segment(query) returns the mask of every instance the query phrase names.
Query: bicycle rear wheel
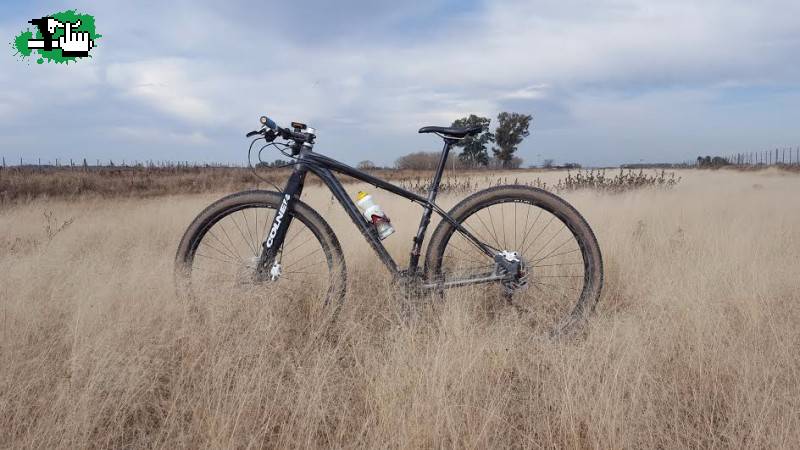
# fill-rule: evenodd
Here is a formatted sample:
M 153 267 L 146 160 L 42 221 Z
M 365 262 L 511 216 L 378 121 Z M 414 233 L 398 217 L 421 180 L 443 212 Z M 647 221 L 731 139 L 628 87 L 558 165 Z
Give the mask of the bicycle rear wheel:
M 509 259 L 517 257 L 522 266 L 520 280 L 496 282 L 452 289 L 462 298 L 467 293 L 501 304 L 507 304 L 529 319 L 534 328 L 542 332 L 563 332 L 573 327 L 592 312 L 599 298 L 603 282 L 602 259 L 597 240 L 585 219 L 570 205 L 559 197 L 545 191 L 524 186 L 501 186 L 479 192 L 462 201 L 451 210 L 450 215 L 463 227 L 497 254 L 503 252 Z M 444 283 L 479 278 L 498 271 L 498 263 L 494 258 L 487 255 L 448 222 L 443 220 L 432 236 L 426 257 L 426 272 L 430 281 Z
M 336 314 L 345 295 L 346 275 L 344 259 L 338 240 L 329 226 L 316 212 L 302 202 L 295 202 L 292 210 L 285 213 L 293 218 L 270 277 L 256 277 L 255 272 L 264 239 L 283 198 L 283 194 L 266 191 L 248 191 L 231 195 L 216 202 L 201 212 L 188 228 L 181 241 L 175 260 L 176 280 L 180 293 L 194 302 L 208 304 L 246 298 L 268 301 L 278 299 L 287 300 L 311 316 L 318 316 L 324 312 Z

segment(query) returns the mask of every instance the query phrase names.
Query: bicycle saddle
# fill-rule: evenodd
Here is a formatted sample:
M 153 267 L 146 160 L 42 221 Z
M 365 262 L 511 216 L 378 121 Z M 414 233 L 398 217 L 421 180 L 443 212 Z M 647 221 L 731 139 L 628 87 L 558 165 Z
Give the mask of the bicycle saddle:
M 421 133 L 436 133 L 449 138 L 462 138 L 469 135 L 474 135 L 483 131 L 484 127 L 480 125 L 473 125 L 475 126 L 463 127 L 450 127 L 428 126 L 420 128 L 418 132 Z

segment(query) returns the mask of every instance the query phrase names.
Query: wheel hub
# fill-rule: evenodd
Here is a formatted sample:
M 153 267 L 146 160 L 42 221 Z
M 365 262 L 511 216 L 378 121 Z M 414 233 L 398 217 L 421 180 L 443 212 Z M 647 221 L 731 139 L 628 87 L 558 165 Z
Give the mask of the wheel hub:
M 515 291 L 526 289 L 528 285 L 527 281 L 529 274 L 525 262 L 516 251 L 512 251 L 504 250 L 495 255 L 495 276 L 504 276 L 505 278 L 501 283 L 504 287 L 508 295 Z
M 280 263 L 276 261 L 275 261 L 272 266 L 270 270 L 270 277 L 272 281 L 276 281 L 280 276 L 282 272 Z
M 260 257 L 252 257 L 249 263 L 246 267 L 254 271 L 254 280 L 263 282 L 268 279 L 273 282 L 278 280 L 282 274 L 282 266 L 277 259 L 273 263 L 268 272 L 265 267 L 260 266 Z

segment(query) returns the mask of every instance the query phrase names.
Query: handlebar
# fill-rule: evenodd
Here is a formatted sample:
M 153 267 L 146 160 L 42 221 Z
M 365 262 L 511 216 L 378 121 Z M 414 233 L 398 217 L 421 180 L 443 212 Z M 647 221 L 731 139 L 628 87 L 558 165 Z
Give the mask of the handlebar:
M 261 116 L 260 120 L 261 124 L 261 129 L 247 133 L 248 138 L 260 135 L 268 142 L 272 142 L 279 137 L 283 139 L 294 141 L 294 145 L 292 147 L 293 153 L 299 153 L 302 145 L 308 144 L 313 145 L 316 137 L 314 128 L 308 128 L 303 124 L 291 122 L 294 130 L 280 127 L 273 120 L 266 116 Z

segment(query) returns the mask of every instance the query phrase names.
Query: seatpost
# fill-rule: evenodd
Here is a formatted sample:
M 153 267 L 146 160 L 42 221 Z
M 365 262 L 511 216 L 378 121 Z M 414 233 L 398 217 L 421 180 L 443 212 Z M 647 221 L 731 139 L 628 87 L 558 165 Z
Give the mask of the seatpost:
M 408 271 L 409 275 L 415 274 L 417 269 L 423 241 L 426 230 L 429 224 L 433 209 L 431 206 L 425 206 L 419 228 L 417 233 L 413 240 L 413 245 L 410 257 Z M 427 199 L 429 203 L 433 203 L 438 193 L 439 187 L 450 149 L 454 141 L 450 139 L 444 138 L 444 145 L 440 160 L 430 186 Z
M 434 175 L 431 186 L 429 190 L 428 197 L 428 202 L 434 202 L 438 192 L 439 186 L 441 180 L 448 156 L 453 140 L 445 138 L 444 141 L 444 145 L 443 149 L 438 166 Z

